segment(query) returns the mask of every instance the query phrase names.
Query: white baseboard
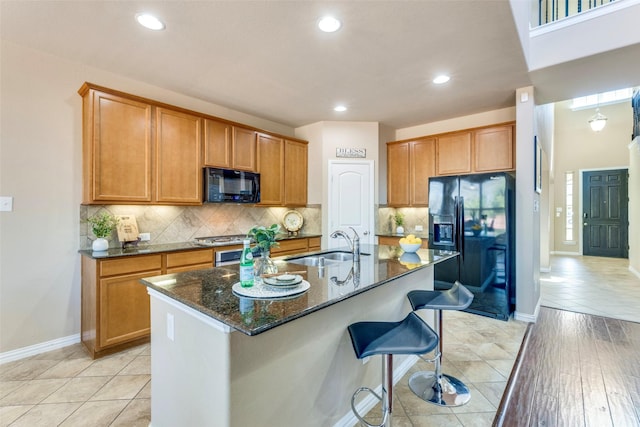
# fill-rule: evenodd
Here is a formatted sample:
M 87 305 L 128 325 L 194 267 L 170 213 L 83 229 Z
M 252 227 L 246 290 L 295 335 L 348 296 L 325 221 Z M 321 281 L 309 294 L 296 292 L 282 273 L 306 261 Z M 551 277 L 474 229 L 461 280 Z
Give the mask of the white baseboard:
M 640 278 L 640 272 L 634 268 L 630 265 L 629 267 L 629 271 L 630 271 L 636 276 L 639 278 Z
M 535 323 L 537 319 L 539 313 L 540 307 L 540 299 L 539 299 L 536 305 L 533 316 L 532 314 L 521 313 L 516 310 L 514 313 L 514 319 L 530 323 Z
M 550 254 L 553 255 L 560 255 L 577 256 L 581 256 L 581 253 L 577 252 L 556 251 L 555 251 L 551 251 Z
M 76 334 L 60 338 L 26 347 L 2 353 L 0 353 L 0 365 L 6 363 L 18 360 L 61 348 L 81 342 L 80 341 L 80 334 Z
M 539 271 L 543 273 L 549 273 L 551 272 L 551 268 L 549 267 L 540 267 L 540 270 Z
M 410 355 L 394 369 L 393 382 L 394 386 L 400 380 L 419 359 L 418 356 Z M 379 401 L 374 396 L 369 393 L 367 393 L 365 398 L 362 399 L 360 403 L 356 405 L 356 408 L 360 414 L 365 414 L 375 406 Z M 359 421 L 353 413 L 354 412 L 350 411 L 346 414 L 332 427 L 351 427 L 358 425 Z M 382 393 L 382 384 L 378 385 L 374 391 L 379 395 Z

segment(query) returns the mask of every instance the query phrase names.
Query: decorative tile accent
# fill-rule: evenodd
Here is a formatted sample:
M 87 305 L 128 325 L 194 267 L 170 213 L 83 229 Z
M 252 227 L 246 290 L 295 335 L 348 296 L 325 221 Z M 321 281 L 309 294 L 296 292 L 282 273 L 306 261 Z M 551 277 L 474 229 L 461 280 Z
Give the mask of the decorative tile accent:
M 377 232 L 379 234 L 395 234 L 396 227 L 394 222 L 393 217 L 396 212 L 400 212 L 405 215 L 405 223 L 404 227 L 405 231 L 404 235 L 411 234 L 415 234 L 426 235 L 428 232 L 428 208 L 399 208 L 381 207 L 378 209 Z M 415 230 L 415 225 L 422 225 L 424 231 L 416 232 Z

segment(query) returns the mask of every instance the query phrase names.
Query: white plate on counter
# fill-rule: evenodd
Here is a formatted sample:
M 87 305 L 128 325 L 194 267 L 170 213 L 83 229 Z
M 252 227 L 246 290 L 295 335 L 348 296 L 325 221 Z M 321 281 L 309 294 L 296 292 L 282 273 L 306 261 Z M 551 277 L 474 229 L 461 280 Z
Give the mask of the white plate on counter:
M 264 283 L 270 286 L 280 288 L 292 288 L 298 286 L 303 280 L 302 276 L 298 275 L 283 274 L 278 276 L 272 277 L 266 277 L 262 279 Z
M 310 283 L 304 280 L 292 287 L 282 288 L 273 286 L 255 285 L 248 288 L 242 287 L 239 281 L 232 286 L 233 293 L 239 296 L 258 299 L 273 299 L 297 296 L 307 291 L 310 287 Z

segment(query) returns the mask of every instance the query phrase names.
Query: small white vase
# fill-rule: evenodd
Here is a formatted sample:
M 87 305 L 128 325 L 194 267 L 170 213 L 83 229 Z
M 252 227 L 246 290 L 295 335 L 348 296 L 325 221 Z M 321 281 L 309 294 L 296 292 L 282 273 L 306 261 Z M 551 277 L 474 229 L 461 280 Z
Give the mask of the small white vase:
M 396 234 L 404 234 L 404 230 L 403 226 L 397 226 L 396 230 Z
M 97 238 L 93 241 L 92 246 L 92 250 L 97 252 L 106 251 L 108 250 L 109 244 L 108 240 L 104 238 Z

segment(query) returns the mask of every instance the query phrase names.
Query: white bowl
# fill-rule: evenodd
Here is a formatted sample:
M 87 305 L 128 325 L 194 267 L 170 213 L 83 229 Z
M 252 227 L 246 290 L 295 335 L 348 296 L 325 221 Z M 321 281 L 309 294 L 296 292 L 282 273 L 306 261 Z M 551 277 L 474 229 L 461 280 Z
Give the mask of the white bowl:
M 410 253 L 414 253 L 415 252 L 421 247 L 421 243 L 410 244 L 408 243 L 400 243 L 401 248 L 406 252 Z

